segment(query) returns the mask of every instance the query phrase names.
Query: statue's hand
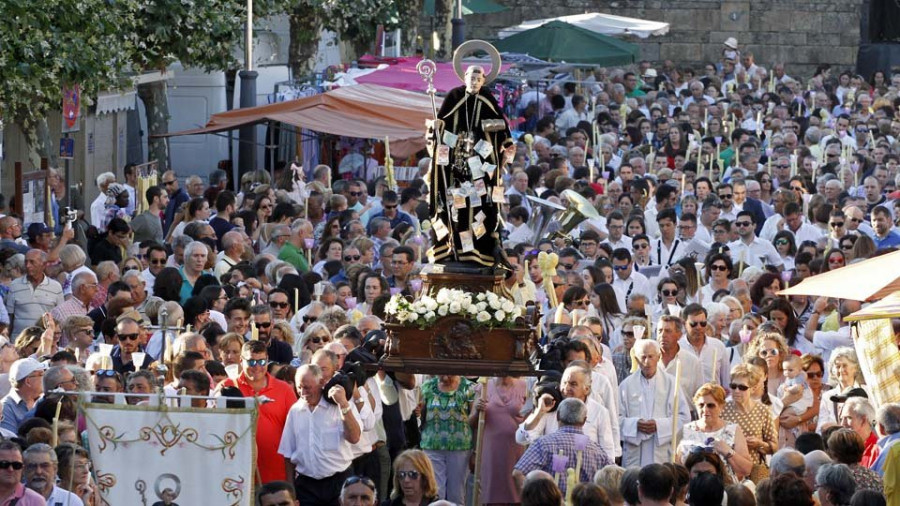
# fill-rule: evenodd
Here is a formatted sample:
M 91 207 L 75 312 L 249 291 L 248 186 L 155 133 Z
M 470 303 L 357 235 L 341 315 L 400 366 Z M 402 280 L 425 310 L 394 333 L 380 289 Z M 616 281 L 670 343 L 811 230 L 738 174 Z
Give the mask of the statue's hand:
M 443 130 L 444 126 L 444 121 L 440 119 L 430 119 L 426 121 L 426 128 L 440 131 L 438 130 Z

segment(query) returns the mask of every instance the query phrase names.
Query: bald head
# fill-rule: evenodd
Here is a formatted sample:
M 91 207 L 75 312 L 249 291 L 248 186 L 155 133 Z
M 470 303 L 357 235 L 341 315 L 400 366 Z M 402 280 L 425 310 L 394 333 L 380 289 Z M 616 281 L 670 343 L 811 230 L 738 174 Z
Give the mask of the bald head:
M 770 473 L 772 478 L 785 473 L 792 472 L 798 476 L 804 476 L 805 472 L 805 464 L 804 455 L 798 451 L 793 449 L 786 448 L 778 451 L 773 455 L 770 464 Z

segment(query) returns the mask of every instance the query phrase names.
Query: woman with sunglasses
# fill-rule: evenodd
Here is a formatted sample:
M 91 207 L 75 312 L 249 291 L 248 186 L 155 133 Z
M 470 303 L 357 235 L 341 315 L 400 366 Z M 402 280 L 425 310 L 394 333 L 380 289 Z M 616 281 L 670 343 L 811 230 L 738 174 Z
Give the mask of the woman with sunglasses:
M 754 176 L 760 186 L 760 191 L 759 200 L 764 203 L 771 204 L 772 200 L 773 187 L 771 175 L 764 171 L 758 171 Z
M 652 313 L 654 321 L 658 321 L 660 316 L 665 315 L 679 316 L 682 308 L 682 303 L 678 300 L 678 296 L 681 291 L 678 283 L 673 278 L 665 277 L 660 280 L 657 285 L 657 295 L 652 305 L 653 309 Z
M 296 343 L 294 349 L 295 355 L 299 357 L 302 364 L 307 364 L 314 353 L 323 347 L 332 340 L 331 333 L 326 325 L 317 321 L 307 325 L 306 329 L 299 340 Z
M 826 251 L 823 272 L 826 272 L 844 267 L 847 263 L 845 253 L 839 249 L 836 248 Z
M 586 310 L 590 303 L 588 296 L 588 292 L 581 286 L 572 286 L 567 288 L 563 294 L 561 302 L 564 306 L 566 311 L 571 314 L 575 309 Z
M 781 259 L 784 265 L 784 270 L 791 270 L 795 268 L 794 259 L 797 253 L 797 249 L 793 234 L 788 230 L 781 230 L 774 236 L 773 244 Z
M 127 272 L 131 270 L 136 270 L 140 272 L 143 268 L 141 261 L 137 257 L 129 256 L 122 261 L 119 266 L 120 272 L 122 276 Z
M 766 322 L 757 329 L 757 335 L 748 348 L 745 361 L 750 357 L 758 357 L 765 360 L 767 369 L 767 392 L 770 398 L 777 398 L 778 387 L 785 381 L 782 365 L 783 358 L 791 353 L 779 327 L 772 322 Z
M 720 290 L 727 290 L 729 286 L 730 278 L 733 271 L 733 263 L 730 255 L 722 253 L 715 253 L 707 257 L 706 262 L 706 276 L 708 281 L 700 290 L 700 303 L 712 302 L 714 294 Z
M 393 483 L 391 497 L 382 501 L 381 506 L 425 506 L 438 500 L 438 488 L 435 478 L 432 463 L 423 450 L 411 449 L 405 451 L 396 457 L 393 463 Z
M 641 326 L 646 327 L 646 323 L 645 319 L 638 317 L 629 317 L 624 320 L 618 333 L 621 344 L 617 346 L 611 346 L 613 353 L 612 358 L 616 373 L 617 378 L 619 383 L 625 380 L 636 366 L 631 351 L 636 341 L 636 336 L 634 330 L 634 326 Z
M 726 464 L 726 472 L 737 482 L 750 475 L 752 463 L 746 440 L 740 425 L 726 421 L 720 416 L 726 403 L 726 392 L 722 387 L 713 383 L 707 383 L 700 387 L 694 396 L 693 400 L 699 419 L 684 426 L 681 442 L 679 442 L 676 460 L 680 463 L 685 461 L 692 451 L 714 451 Z
M 721 415 L 724 421 L 738 424 L 743 432 L 745 437 L 752 465 L 752 469 L 749 476 L 750 480 L 757 484 L 761 479 L 768 477 L 769 473 L 766 458 L 778 450 L 776 424 L 774 415 L 768 407 L 752 397 L 751 390 L 757 387 L 762 378 L 761 373 L 751 366 L 746 364 L 738 364 L 732 369 L 730 387 L 732 394 L 732 400 L 726 403 Z

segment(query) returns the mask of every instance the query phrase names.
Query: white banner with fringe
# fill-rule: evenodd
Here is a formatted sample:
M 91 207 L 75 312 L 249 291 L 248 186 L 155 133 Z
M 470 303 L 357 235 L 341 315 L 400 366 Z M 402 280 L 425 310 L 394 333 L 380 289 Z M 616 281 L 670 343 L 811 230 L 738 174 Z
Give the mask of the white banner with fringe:
M 87 420 L 88 442 L 98 488 L 105 503 L 111 505 L 213 505 L 250 506 L 254 504 L 252 493 L 256 469 L 255 443 L 256 409 L 203 409 L 85 403 L 82 407 Z

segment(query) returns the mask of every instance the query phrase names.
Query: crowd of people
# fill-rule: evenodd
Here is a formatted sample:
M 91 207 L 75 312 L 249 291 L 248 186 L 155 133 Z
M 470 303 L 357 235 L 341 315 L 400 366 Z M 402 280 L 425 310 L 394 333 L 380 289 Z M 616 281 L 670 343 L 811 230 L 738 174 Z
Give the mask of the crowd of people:
M 83 421 L 69 392 L 92 391 L 96 402 L 143 403 L 158 392 L 189 394 L 193 408 L 212 406 L 204 397 L 261 397 L 256 438 L 259 505 L 466 504 L 476 496 L 481 504 L 717 505 L 878 505 L 896 493 L 884 469 L 897 470 L 900 404 L 876 405 L 863 378 L 846 317 L 862 307 L 858 301 L 777 294 L 789 284 L 891 251 L 899 245 L 900 73 L 877 72 L 868 79 L 824 66 L 803 82 L 778 63 L 768 72 L 729 38 L 719 61 L 697 68 L 644 62 L 632 69 L 594 69 L 588 80 L 526 89 L 519 98 L 516 157 L 503 173 L 502 242 L 511 267 L 502 288 L 520 307 L 536 302 L 543 313 L 537 377 L 426 376 L 364 368 L 384 355 L 391 296 L 418 297 L 433 238 L 428 203 L 428 152 L 417 158 L 419 177 L 392 188 L 385 176 L 372 180 L 324 165 L 248 172 L 233 186 L 222 170 L 182 180 L 170 169 L 140 195 L 136 167 L 97 177 L 98 196 L 73 221 L 62 211 L 67 183 L 51 168 L 52 221 L 25 224 L 13 213 L 0 218 L 0 391 L 1 397 L 0 504 L 101 504 L 82 439 Z M 600 218 L 585 219 L 565 239 L 550 235 L 554 222 L 542 200 L 565 205 L 564 190 L 574 190 L 593 206 Z M 472 471 L 480 418 L 484 424 L 478 477 Z M 558 255 L 555 272 L 539 265 L 543 252 Z

